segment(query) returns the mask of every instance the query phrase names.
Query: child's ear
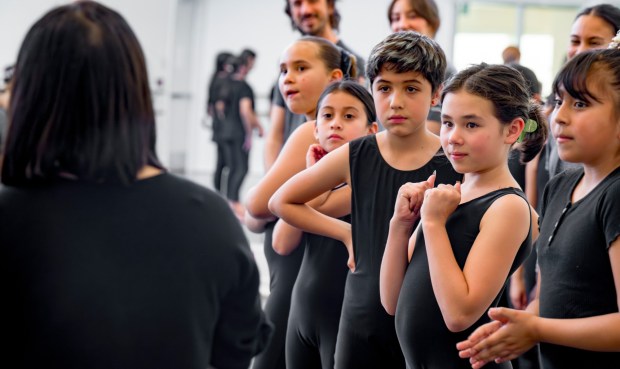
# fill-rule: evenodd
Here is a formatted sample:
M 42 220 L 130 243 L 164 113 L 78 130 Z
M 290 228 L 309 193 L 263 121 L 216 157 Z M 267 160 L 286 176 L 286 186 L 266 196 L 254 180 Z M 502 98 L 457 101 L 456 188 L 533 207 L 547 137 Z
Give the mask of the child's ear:
M 338 69 L 334 69 L 330 74 L 330 82 L 337 80 L 341 80 L 343 77 L 344 76 L 342 70 Z
M 525 124 L 524 120 L 521 118 L 515 118 L 508 126 L 506 130 L 507 135 L 504 143 L 510 144 L 514 144 L 516 142 L 524 128 Z
M 378 124 L 376 122 L 372 122 L 372 123 L 368 128 L 367 134 L 373 134 L 377 133 L 378 129 Z
M 432 95 L 431 102 L 431 106 L 436 106 L 440 101 L 441 93 L 443 88 L 443 84 L 442 83 Z
M 318 141 L 319 137 L 318 128 L 318 122 L 315 120 L 314 136 L 317 141 Z

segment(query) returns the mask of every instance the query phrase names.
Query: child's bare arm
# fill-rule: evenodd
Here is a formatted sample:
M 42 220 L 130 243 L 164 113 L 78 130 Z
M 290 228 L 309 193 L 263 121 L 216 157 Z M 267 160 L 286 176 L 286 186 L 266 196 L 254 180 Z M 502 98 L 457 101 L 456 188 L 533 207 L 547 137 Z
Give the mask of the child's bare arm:
M 422 207 L 422 221 L 432 285 L 438 303 L 447 327 L 452 331 L 457 332 L 468 328 L 481 317 L 502 288 L 518 250 L 528 233 L 530 226 L 530 208 L 521 197 L 514 195 L 506 195 L 495 201 L 482 218 L 479 232 L 470 251 L 463 269 L 457 264 L 445 226 L 447 218 L 460 202 L 460 185 L 455 186 L 441 185 L 437 188 L 428 191 Z
M 393 216 L 390 222 L 389 231 L 380 271 L 380 296 L 382 304 L 388 314 L 394 315 L 404 276 L 408 263 L 408 245 L 414 244 L 417 231 L 410 237 L 415 222 L 419 219 L 419 214 L 425 191 L 433 187 L 435 178 L 434 173 L 427 181 L 416 183 L 407 183 L 401 186 L 398 192 Z
M 297 174 L 278 189 L 269 203 L 270 210 L 290 224 L 307 232 L 327 236 L 343 242 L 348 249 L 352 248 L 351 239 L 350 224 L 324 214 L 310 207 L 307 202 L 340 184 L 344 182 L 349 183 L 349 150 L 347 144 L 330 153 L 313 166 Z
M 280 154 L 273 165 L 257 185 L 252 188 L 246 195 L 246 204 L 247 210 L 254 218 L 270 218 L 274 215 L 269 211 L 268 204 L 270 198 L 280 186 L 295 174 L 302 171 L 306 166 L 305 158 L 308 147 L 316 142 L 314 135 L 314 122 L 310 121 L 305 123 L 294 131 L 282 149 Z

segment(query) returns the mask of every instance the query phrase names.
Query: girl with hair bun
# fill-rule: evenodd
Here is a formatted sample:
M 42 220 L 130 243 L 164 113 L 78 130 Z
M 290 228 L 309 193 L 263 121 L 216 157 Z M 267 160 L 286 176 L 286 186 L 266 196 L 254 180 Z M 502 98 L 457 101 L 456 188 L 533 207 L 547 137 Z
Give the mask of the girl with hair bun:
M 315 136 L 315 122 L 317 111 L 317 103 L 322 92 L 330 83 L 347 77 L 352 79 L 356 78 L 355 57 L 347 53 L 326 39 L 312 36 L 304 36 L 293 43 L 284 50 L 280 62 L 279 88 L 287 106 L 293 113 L 305 115 L 308 121 L 295 130 L 286 143 L 273 165 L 255 187 L 249 191 L 246 197 L 247 201 L 246 226 L 256 232 L 265 231 L 264 250 L 270 274 L 270 294 L 265 304 L 266 315 L 274 323 L 275 331 L 272 339 L 266 350 L 255 359 L 253 369 L 270 369 L 285 368 L 285 342 L 292 290 L 297 277 L 304 253 L 303 244 L 286 256 L 279 255 L 273 250 L 272 239 L 275 218 L 268 208 L 269 199 L 281 185 L 294 175 L 306 168 L 306 155 L 310 146 L 317 143 Z
M 380 290 L 382 303 L 388 313 L 394 315 L 398 338 L 409 368 L 468 368 L 470 364 L 459 358 L 455 345 L 477 327 L 489 321 L 485 313 L 488 308 L 497 305 L 507 279 L 531 252 L 532 224 L 536 224 L 536 217 L 508 166 L 508 156 L 512 146 L 518 141 L 523 162 L 532 159 L 543 146 L 547 131 L 545 119 L 537 107 L 531 104 L 525 81 L 519 72 L 507 66 L 479 64 L 457 73 L 444 88 L 442 95 L 442 124 L 440 134 L 441 145 L 455 170 L 464 174 L 463 183 L 434 185 L 435 173 L 424 182 L 403 184 L 398 193 L 381 268 Z
M 544 368 L 596 368 L 611 369 L 620 367 L 620 137 L 620 33 L 613 41 L 609 50 L 597 50 L 581 53 L 569 61 L 558 74 L 553 85 L 556 101 L 552 119 L 551 129 L 561 159 L 573 163 L 581 163 L 582 167 L 567 170 L 553 178 L 546 186 L 542 201 L 540 235 L 537 244 L 540 284 L 537 298 L 523 311 L 502 308 L 489 310 L 489 315 L 494 321 L 481 327 L 458 346 L 462 357 L 468 358 L 473 368 L 479 368 L 488 363 L 501 362 L 515 358 L 540 341 L 541 361 Z

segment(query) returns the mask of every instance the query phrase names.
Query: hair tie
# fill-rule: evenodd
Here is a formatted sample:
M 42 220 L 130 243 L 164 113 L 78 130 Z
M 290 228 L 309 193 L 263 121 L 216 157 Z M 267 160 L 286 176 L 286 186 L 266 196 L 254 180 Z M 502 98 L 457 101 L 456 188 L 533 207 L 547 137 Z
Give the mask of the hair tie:
M 342 48 L 340 48 L 339 47 L 341 56 L 340 67 L 343 73 L 343 79 L 349 79 L 351 76 L 351 58 L 350 53 Z
M 619 30 L 614 38 L 612 38 L 612 42 L 609 44 L 608 49 L 620 49 L 620 30 Z
M 531 119 L 527 119 L 525 122 L 525 126 L 516 142 L 522 143 L 524 139 L 526 134 L 527 133 L 531 133 L 536 131 L 538 127 L 538 123 L 535 120 Z

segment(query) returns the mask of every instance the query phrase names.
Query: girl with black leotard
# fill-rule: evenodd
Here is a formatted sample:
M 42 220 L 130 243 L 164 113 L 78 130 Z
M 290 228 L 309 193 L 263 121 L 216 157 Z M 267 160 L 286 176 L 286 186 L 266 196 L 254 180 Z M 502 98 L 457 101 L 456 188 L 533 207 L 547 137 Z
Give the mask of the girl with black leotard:
M 529 254 L 531 247 L 532 210 L 508 167 L 508 156 L 512 146 L 518 140 L 523 162 L 532 159 L 543 145 L 547 130 L 544 118 L 538 107 L 530 104 L 524 79 L 518 71 L 506 66 L 481 64 L 457 73 L 443 90 L 441 144 L 455 170 L 464 174 L 463 183 L 434 186 L 435 174 L 422 182 L 405 184 L 399 189 L 381 268 L 380 290 L 382 303 L 388 313 L 396 316 L 396 331 L 409 368 L 469 368 L 469 363 L 459 357 L 456 345 L 478 326 L 490 319 L 484 314 L 488 308 L 497 304 L 508 277 Z M 505 363 L 501 368 L 511 368 L 510 363 Z M 418 220 L 420 224 L 411 235 Z
M 614 369 L 620 367 L 620 115 L 618 107 L 620 98 L 620 31 L 611 44 L 612 50 L 595 50 L 577 55 L 566 64 L 556 77 L 553 86 L 556 103 L 552 118 L 552 132 L 561 160 L 583 164 L 582 168 L 567 170 L 551 179 L 544 191 L 541 210 L 540 235 L 537 244 L 539 271 L 539 287 L 537 299 L 531 303 L 526 311 L 507 309 L 491 309 L 488 314 L 494 321 L 480 328 L 466 341 L 458 344 L 463 357 L 470 357 L 473 368 L 479 368 L 488 362 L 510 360 L 540 342 L 541 363 L 544 368 L 595 368 Z
M 355 59 L 332 43 L 322 38 L 305 36 L 290 45 L 281 56 L 280 68 L 279 87 L 289 109 L 296 114 L 305 114 L 308 122 L 296 129 L 287 141 L 276 161 L 262 179 L 247 195 L 247 203 L 246 226 L 254 231 L 265 230 L 265 239 L 264 250 L 270 272 L 270 293 L 264 308 L 267 316 L 275 326 L 273 338 L 265 351 L 255 358 L 253 369 L 272 369 L 285 368 L 285 340 L 291 295 L 304 252 L 303 245 L 287 256 L 282 256 L 275 253 L 272 247 L 272 234 L 275 218 L 268 208 L 268 201 L 277 188 L 289 178 L 306 167 L 305 156 L 309 147 L 317 142 L 314 133 L 314 124 L 317 102 L 321 93 L 330 82 L 341 79 L 346 76 L 355 77 Z
M 332 369 L 334 365 L 334 354 L 347 273 L 347 262 L 348 254 L 344 244 L 337 240 L 319 235 L 305 234 L 305 251 L 301 267 L 293 291 L 286 338 L 286 361 L 288 369 L 315 368 Z M 317 107 L 316 134 L 320 144 L 311 146 L 306 157 L 308 167 L 312 166 L 326 154 L 355 138 L 376 133 L 377 128 L 376 115 L 371 94 L 361 85 L 351 81 L 333 82 L 322 94 Z M 311 206 L 319 211 L 332 214 L 342 220 L 350 223 L 350 188 L 344 183 L 311 201 Z M 302 231 L 289 225 L 280 218 L 274 232 L 273 247 L 280 254 L 287 254 L 296 248 L 302 235 Z

